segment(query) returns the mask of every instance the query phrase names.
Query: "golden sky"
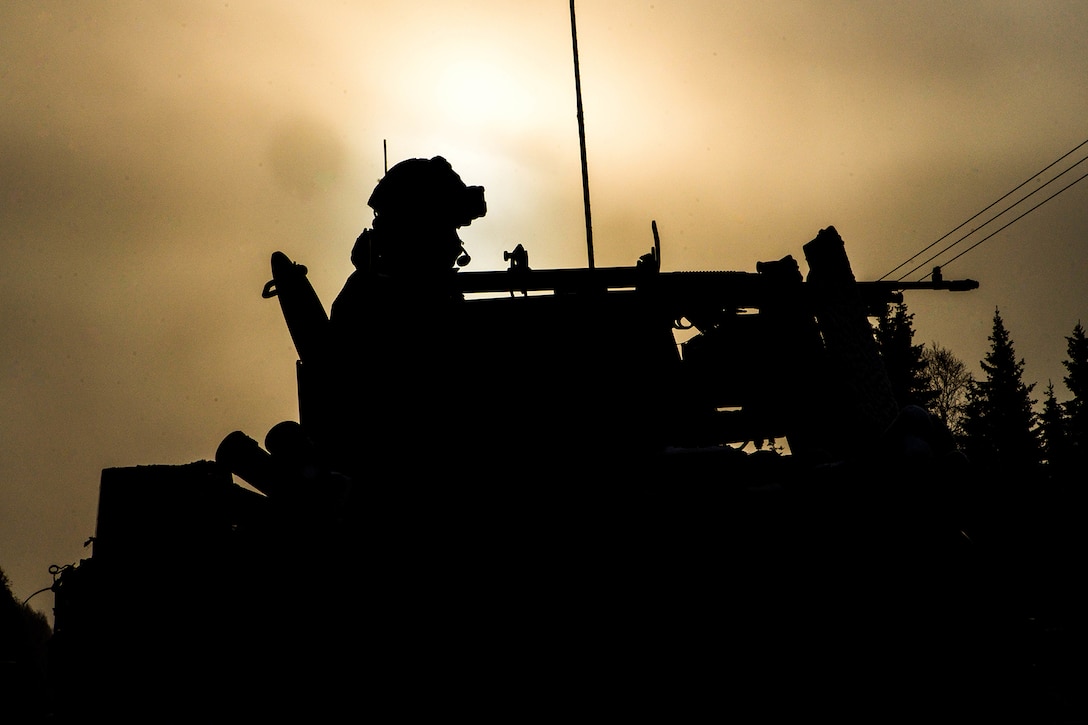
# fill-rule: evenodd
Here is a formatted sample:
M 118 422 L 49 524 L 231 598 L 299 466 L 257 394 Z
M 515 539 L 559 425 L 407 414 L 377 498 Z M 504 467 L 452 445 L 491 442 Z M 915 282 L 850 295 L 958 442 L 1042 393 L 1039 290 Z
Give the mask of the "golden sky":
M 276 302 L 260 298 L 274 250 L 303 263 L 327 308 L 351 270 L 350 245 L 373 216 L 365 201 L 388 161 L 443 154 L 467 183 L 486 187 L 489 214 L 461 231 L 476 270 L 505 269 L 502 252 L 522 243 L 536 269 L 587 265 L 569 7 L 567 2 L 253 0 L 121 2 L 15 2 L 0 4 L 0 386 L 0 564 L 20 597 L 50 584 L 48 567 L 90 556 L 82 544 L 94 531 L 100 471 L 107 467 L 211 460 L 222 437 L 237 428 L 260 440 L 273 424 L 297 417 L 293 347 Z M 631 265 L 652 246 L 651 220 L 659 224 L 664 269 L 755 269 L 756 262 L 794 255 L 826 225 L 839 229 L 859 280 L 882 276 L 1088 138 L 1088 4 L 1078 0 L 720 2 L 585 0 L 576 9 L 596 266 Z M 979 279 L 981 289 L 962 295 L 918 292 L 908 296 L 918 343 L 937 341 L 977 370 L 998 307 L 1040 400 L 1049 379 L 1063 400 L 1065 338 L 1088 313 L 1088 182 L 1073 187 L 946 267 L 945 277 Z M 1088 153 L 1086 147 L 930 251 L 937 252 Z M 1083 165 L 955 249 L 954 254 L 1086 172 Z M 53 605 L 47 594 L 34 601 L 44 612 Z

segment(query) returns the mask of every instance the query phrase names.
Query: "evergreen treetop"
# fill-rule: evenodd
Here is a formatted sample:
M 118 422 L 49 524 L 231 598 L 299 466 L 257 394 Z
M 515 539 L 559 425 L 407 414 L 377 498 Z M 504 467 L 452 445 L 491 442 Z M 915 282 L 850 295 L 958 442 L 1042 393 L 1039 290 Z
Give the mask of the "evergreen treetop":
M 1062 380 L 1073 397 L 1063 405 L 1067 419 L 1070 442 L 1076 452 L 1082 456 L 1088 449 L 1088 339 L 1079 320 L 1071 335 L 1067 337 L 1067 359 L 1062 362 L 1068 373 Z
M 1021 470 L 1040 464 L 1042 459 L 1042 447 L 1034 405 L 1036 401 L 1030 397 L 1035 383 L 1025 384 L 1023 380 L 1024 360 L 1016 357 L 1014 345 L 1001 317 L 999 309 L 995 309 L 992 332 L 989 339 L 992 345 L 980 365 L 985 377 L 974 382 L 969 392 L 965 424 L 969 456 L 981 465 Z
M 901 408 L 907 405 L 916 405 L 928 409 L 935 395 L 925 377 L 926 361 L 924 355 L 925 344 L 913 345 L 913 314 L 908 313 L 905 303 L 899 303 L 893 306 L 889 305 L 878 318 L 875 333 L 879 351 L 897 404 Z

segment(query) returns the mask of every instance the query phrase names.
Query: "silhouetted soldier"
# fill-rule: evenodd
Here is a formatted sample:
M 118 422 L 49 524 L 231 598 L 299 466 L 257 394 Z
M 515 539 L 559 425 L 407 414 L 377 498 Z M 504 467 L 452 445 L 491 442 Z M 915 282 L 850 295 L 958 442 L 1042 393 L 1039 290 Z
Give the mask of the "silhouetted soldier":
M 375 214 L 372 228 L 362 231 L 352 251 L 352 261 L 356 268 L 332 306 L 332 320 L 341 335 L 352 335 L 373 316 L 370 311 L 374 304 L 385 304 L 391 298 L 415 308 L 461 296 L 452 289 L 453 265 L 464 266 L 469 260 L 456 230 L 487 214 L 483 187 L 466 185 L 444 157 L 437 156 L 430 159 L 415 158 L 400 162 L 390 169 L 375 188 L 368 201 Z
M 499 638 L 497 633 L 485 633 L 486 626 L 507 632 L 487 605 L 500 583 L 509 590 L 509 566 L 496 561 L 512 543 L 495 532 L 496 508 L 480 472 L 488 450 L 465 462 L 457 450 L 469 438 L 485 438 L 476 427 L 493 409 L 478 401 L 484 361 L 492 351 L 479 349 L 479 336 L 465 329 L 466 303 L 456 283 L 457 267 L 469 262 L 457 230 L 487 213 L 483 187 L 466 185 L 443 157 L 407 159 L 390 168 L 367 201 L 376 213 L 371 227 L 360 234 L 351 255 L 356 268 L 331 306 L 330 322 L 334 341 L 333 380 L 323 381 L 330 418 L 326 433 L 346 470 L 358 483 L 359 501 L 353 521 L 355 562 L 365 574 L 358 582 L 358 601 L 368 601 L 361 615 L 347 623 L 349 641 L 360 642 L 374 696 L 402 702 L 412 688 L 422 688 L 442 699 L 460 690 L 472 691 L 458 668 Z
M 463 297 L 454 284 L 457 266 L 469 262 L 457 230 L 487 213 L 483 187 L 466 185 L 444 157 L 412 158 L 394 165 L 379 182 L 368 201 L 375 214 L 372 227 L 361 232 L 351 254 L 356 269 L 332 304 L 330 317 L 336 351 L 337 384 L 330 390 L 328 404 L 343 408 L 333 425 L 334 447 L 369 471 L 386 462 L 411 472 L 422 461 L 434 462 L 444 446 L 452 446 L 448 400 L 459 367 L 454 357 L 455 312 L 451 307 Z M 426 457 L 417 453 L 422 447 L 430 450 Z

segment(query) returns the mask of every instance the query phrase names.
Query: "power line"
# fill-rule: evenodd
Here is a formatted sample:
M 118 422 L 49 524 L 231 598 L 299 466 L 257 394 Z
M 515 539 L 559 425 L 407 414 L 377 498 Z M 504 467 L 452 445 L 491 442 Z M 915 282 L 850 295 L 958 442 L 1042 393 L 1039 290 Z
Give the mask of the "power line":
M 919 269 L 926 266 L 930 262 L 936 259 L 942 255 L 947 251 L 956 245 L 961 243 L 969 236 L 973 234 L 994 220 L 995 220 L 1016 208 L 1022 202 L 1034 196 L 1061 178 L 1061 177 L 1077 168 L 1082 163 L 1088 160 L 1088 155 L 1085 158 L 1081 159 L 1072 165 L 1072 166 L 1061 173 L 1055 176 L 1051 180 L 1027 194 L 1016 200 L 1016 203 L 995 214 L 984 222 L 978 225 L 975 229 L 971 230 L 949 245 L 940 250 L 937 254 L 933 255 L 927 259 L 909 272 L 904 272 L 896 282 L 901 282 Z M 1039 204 L 1025 212 L 1015 219 L 1013 221 L 1024 218 L 1028 212 L 1033 211 L 1041 206 L 1054 197 L 1052 196 L 1047 199 L 1045 199 Z M 1053 196 L 1055 196 L 1065 191 L 1065 189 L 1078 182 L 1074 182 Z M 1010 224 L 1006 224 L 1000 229 L 1005 229 Z M 979 245 L 976 244 L 969 248 L 973 249 Z M 989 238 L 994 235 L 991 234 L 985 238 Z M 956 255 L 956 257 L 961 257 L 964 255 Z
M 883 280 L 893 274 L 898 270 L 911 262 L 919 256 L 938 244 L 946 238 L 987 211 L 992 208 L 1005 199 L 1060 162 L 1069 156 L 1083 146 L 1088 143 L 1088 139 L 1087 139 L 1079 144 L 1045 167 L 1032 175 L 998 199 L 963 222 L 955 227 L 933 242 L 879 278 L 879 280 Z M 956 242 L 956 244 L 985 225 L 983 224 Z M 919 267 L 927 263 L 939 254 L 922 263 Z M 904 277 L 912 273 L 918 269 L 918 266 L 916 268 L 907 273 Z M 1006 209 L 1005 212 L 1017 205 L 1015 204 Z M 1019 204 L 1023 199 L 1023 198 L 1016 203 Z M 996 216 L 990 219 L 991 222 Z M 899 280 L 904 279 L 901 276 Z M 949 249 L 947 248 L 940 253 Z
M 950 259 L 941 266 L 946 266 L 957 259 L 978 246 L 1009 226 L 1081 181 L 1088 177 L 1088 172 L 1080 177 L 1015 218 L 985 237 Z M 918 266 L 912 272 L 916 270 L 923 265 Z

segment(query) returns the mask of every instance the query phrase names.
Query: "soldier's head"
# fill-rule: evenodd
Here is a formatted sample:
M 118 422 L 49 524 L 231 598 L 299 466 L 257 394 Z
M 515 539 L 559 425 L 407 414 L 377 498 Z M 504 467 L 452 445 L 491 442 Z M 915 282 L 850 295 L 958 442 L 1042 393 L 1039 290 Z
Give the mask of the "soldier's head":
M 417 158 L 405 160 L 390 168 L 371 194 L 368 203 L 374 211 L 372 254 L 378 258 L 373 260 L 386 272 L 434 272 L 451 269 L 463 252 L 462 243 L 456 231 L 487 213 L 483 187 L 466 185 L 444 157 L 437 156 L 429 159 Z

